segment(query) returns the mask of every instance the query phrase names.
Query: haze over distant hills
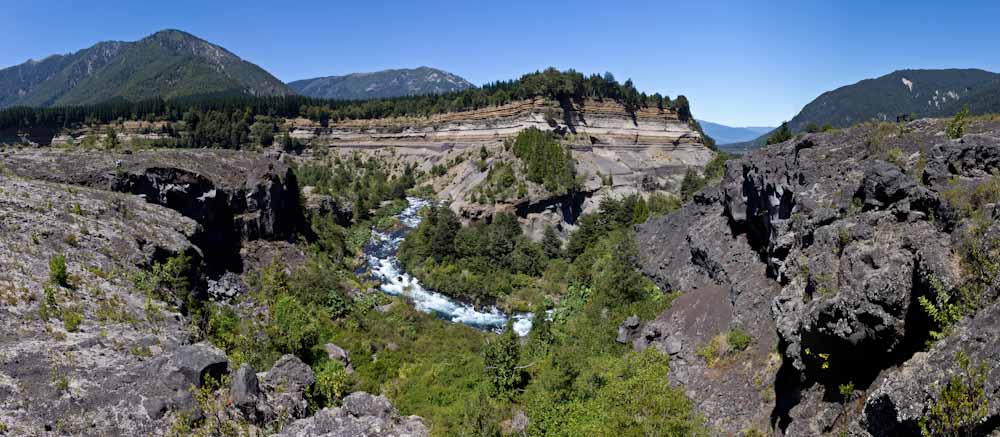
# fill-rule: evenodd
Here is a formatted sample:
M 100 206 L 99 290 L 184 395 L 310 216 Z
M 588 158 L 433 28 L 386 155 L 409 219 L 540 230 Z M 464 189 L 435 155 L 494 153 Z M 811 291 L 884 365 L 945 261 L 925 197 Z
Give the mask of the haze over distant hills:
M 788 124 L 793 132 L 803 131 L 810 123 L 819 126 L 826 124 L 840 128 L 870 120 L 896 121 L 898 117 L 914 116 L 918 118 L 952 116 L 968 104 L 972 113 L 977 114 L 1000 111 L 1000 74 L 978 69 L 943 69 L 933 70 L 923 69 L 919 70 L 899 70 L 874 79 L 868 79 L 824 93 L 805 106 Z M 751 142 L 752 146 L 764 145 L 769 132 Z
M 704 131 L 715 140 L 717 145 L 723 145 L 753 140 L 763 134 L 771 131 L 775 127 L 733 127 L 704 120 L 698 120 Z
M 427 67 L 420 67 L 413 69 L 394 69 L 368 73 L 356 73 L 340 76 L 332 76 L 294 81 L 287 84 L 299 94 L 311 97 L 344 100 L 357 100 L 415 95 L 438 94 L 474 88 L 473 84 L 461 77 L 438 69 Z

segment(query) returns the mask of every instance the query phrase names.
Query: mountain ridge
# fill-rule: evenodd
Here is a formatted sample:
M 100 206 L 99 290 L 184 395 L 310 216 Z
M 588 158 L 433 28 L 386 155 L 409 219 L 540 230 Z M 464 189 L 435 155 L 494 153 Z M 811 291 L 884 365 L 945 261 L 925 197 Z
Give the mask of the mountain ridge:
M 289 82 L 288 86 L 300 94 L 311 97 L 341 100 L 359 100 L 429 94 L 440 94 L 474 88 L 473 84 L 460 76 L 432 67 L 421 66 L 413 69 L 392 69 L 370 72 L 351 73 L 343 75 L 326 76 L 299 80 Z
M 185 32 L 173 29 L 165 29 L 133 42 L 115 41 L 102 41 L 73 53 L 50 55 L 38 61 L 31 59 L 21 64 L 0 70 L 0 107 L 21 106 L 53 106 L 98 103 L 119 97 L 132 100 L 160 97 L 167 98 L 214 92 L 238 92 L 253 95 L 288 95 L 294 93 L 286 85 L 262 68 L 243 59 L 224 48 Z
M 867 120 L 895 121 L 899 119 L 951 116 L 968 104 L 973 115 L 1000 111 L 1000 74 L 976 68 L 962 69 L 952 68 L 948 69 L 900 69 L 875 78 L 865 79 L 822 93 L 803 107 L 787 124 L 793 132 L 803 131 L 812 125 L 821 126 L 828 124 L 835 128 L 844 128 Z M 765 144 L 770 131 L 749 142 L 734 144 L 738 147 L 758 147 Z

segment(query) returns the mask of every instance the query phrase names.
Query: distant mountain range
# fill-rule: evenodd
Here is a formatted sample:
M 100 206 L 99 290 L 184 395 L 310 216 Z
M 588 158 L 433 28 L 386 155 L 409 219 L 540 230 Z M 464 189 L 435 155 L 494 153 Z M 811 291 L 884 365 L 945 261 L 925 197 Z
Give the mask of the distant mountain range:
M 156 97 L 166 98 L 208 93 L 233 92 L 255 95 L 283 95 L 294 94 L 290 88 L 262 68 L 245 61 L 223 48 L 178 30 L 164 30 L 135 42 L 103 42 L 71 54 L 50 56 L 40 61 L 32 61 L 0 70 L 0 108 L 18 105 L 33 106 L 49 106 L 99 103 L 117 97 L 133 100 Z
M 57 106 L 101 103 L 116 98 L 135 100 L 157 97 L 168 98 L 217 93 L 239 93 L 258 96 L 299 94 L 318 98 L 354 100 L 452 92 L 473 88 L 473 84 L 459 76 L 433 68 L 397 69 L 300 80 L 287 85 L 263 69 L 242 59 L 225 49 L 179 30 L 164 30 L 134 42 L 108 41 L 65 55 L 54 55 L 0 70 L 0 108 L 15 106 Z
M 732 127 L 704 120 L 698 120 L 704 131 L 707 134 L 715 140 L 717 145 L 725 145 L 753 140 L 763 134 L 770 132 L 775 127 Z
M 919 117 L 943 117 L 953 115 L 967 105 L 974 114 L 1000 112 L 1000 74 L 978 69 L 941 69 L 937 70 L 901 70 L 873 79 L 868 79 L 824 93 L 805 106 L 799 113 L 788 122 L 793 132 L 804 131 L 809 124 L 820 126 L 828 124 L 834 127 L 845 127 L 870 120 L 896 121 L 898 117 L 914 116 Z M 737 146 L 758 146 L 766 143 L 767 133 L 751 142 Z
M 345 100 L 360 100 L 415 95 L 438 94 L 474 88 L 473 84 L 461 77 L 444 71 L 428 67 L 420 67 L 413 69 L 394 69 L 368 73 L 356 73 L 340 76 L 332 76 L 294 81 L 287 84 L 298 93 L 310 97 Z

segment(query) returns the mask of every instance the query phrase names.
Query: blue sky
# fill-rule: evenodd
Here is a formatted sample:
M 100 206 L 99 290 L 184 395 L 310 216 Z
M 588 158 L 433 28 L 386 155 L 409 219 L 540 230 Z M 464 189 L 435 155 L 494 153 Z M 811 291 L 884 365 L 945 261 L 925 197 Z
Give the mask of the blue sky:
M 631 77 L 642 91 L 688 96 L 696 117 L 731 125 L 773 125 L 791 117 L 805 104 L 824 91 L 903 68 L 975 67 L 1000 72 L 1000 1 L 774 1 L 766 2 L 712 1 L 489 1 L 263 1 L 84 1 L 0 0 L 4 32 L 0 42 L 0 68 L 52 54 L 72 52 L 103 40 L 135 40 L 162 28 L 178 28 L 223 46 L 286 81 L 317 76 L 425 65 L 449 70 L 477 84 L 516 76 L 545 67 L 574 68 L 585 73 L 612 71 L 620 81 Z

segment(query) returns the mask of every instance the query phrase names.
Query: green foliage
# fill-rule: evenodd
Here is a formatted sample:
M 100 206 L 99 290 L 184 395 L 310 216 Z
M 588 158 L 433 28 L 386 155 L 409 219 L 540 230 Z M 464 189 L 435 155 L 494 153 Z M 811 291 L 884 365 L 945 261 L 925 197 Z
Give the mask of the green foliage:
M 932 406 L 919 421 L 921 433 L 926 436 L 955 436 L 978 435 L 976 430 L 987 419 L 989 399 L 985 389 L 988 372 L 984 362 L 974 366 L 967 354 L 960 351 L 955 355 L 961 369 L 961 373 L 951 377 L 946 384 L 940 391 Z
M 485 344 L 483 351 L 483 358 L 486 378 L 491 388 L 491 395 L 501 399 L 510 399 L 515 395 L 515 391 L 523 384 L 523 371 L 519 365 L 520 355 L 519 339 L 509 322 L 503 333 Z
M 169 258 L 164 262 L 155 262 L 149 270 L 135 272 L 131 279 L 137 289 L 147 295 L 175 305 L 186 305 L 191 309 L 198 308 L 201 304 L 191 297 L 189 286 L 189 278 L 191 271 L 190 257 L 182 253 Z
M 678 197 L 660 193 L 654 193 L 650 195 L 646 201 L 650 217 L 655 217 L 665 215 L 680 209 L 682 205 L 681 201 Z
M 680 190 L 682 199 L 686 202 L 691 200 L 695 194 L 703 188 L 706 183 L 705 179 L 698 175 L 697 171 L 692 167 L 688 167 L 682 180 Z
M 49 261 L 49 279 L 52 284 L 67 287 L 68 285 L 68 277 L 66 259 L 64 255 L 60 254 L 52 257 Z
M 514 154 L 522 161 L 526 177 L 529 181 L 541 184 L 550 192 L 554 194 L 562 194 L 577 189 L 577 184 L 573 158 L 569 150 L 560 144 L 552 133 L 532 127 L 519 132 L 513 143 L 512 149 Z
M 789 127 L 787 122 L 783 122 L 778 129 L 775 130 L 767 139 L 766 144 L 768 145 L 777 144 L 791 139 L 793 135 Z
M 282 353 L 289 353 L 308 358 L 310 349 L 318 343 L 322 327 L 322 320 L 326 320 L 330 317 L 321 309 L 307 307 L 294 297 L 290 296 L 280 296 L 270 307 L 271 319 L 266 329 L 275 349 Z
M 731 350 L 738 351 L 746 350 L 752 341 L 752 337 L 742 329 L 737 327 L 729 331 L 727 338 Z
M 67 308 L 62 311 L 62 319 L 65 329 L 69 332 L 78 332 L 84 317 L 82 311 L 78 308 Z
M 903 151 L 898 147 L 894 147 L 887 151 L 886 157 L 887 161 L 901 168 L 905 167 L 905 160 L 903 156 Z
M 349 393 L 353 382 L 351 375 L 348 374 L 346 368 L 342 362 L 334 360 L 324 360 L 318 365 L 313 367 L 316 377 L 316 384 L 311 388 L 310 397 L 315 409 L 319 409 L 325 407 L 334 407 L 345 396 Z
M 960 305 L 951 301 L 951 297 L 948 291 L 936 276 L 930 278 L 931 289 L 934 293 L 932 302 L 927 296 L 918 296 L 918 301 L 921 307 L 936 325 L 930 332 L 931 339 L 935 341 L 945 337 L 950 333 L 954 324 L 961 320 L 964 314 Z
M 541 243 L 541 249 L 545 256 L 550 259 L 553 259 L 562 257 L 562 249 L 563 243 L 556 230 L 550 225 L 546 225 L 543 232 L 543 237 Z
M 483 181 L 472 190 L 473 199 L 481 203 L 491 204 L 495 202 L 502 202 L 507 200 L 521 197 L 519 192 L 524 188 L 522 183 L 517 180 L 513 169 L 509 163 L 504 162 L 500 162 L 491 167 L 487 176 Z
M 852 381 L 845 384 L 840 384 L 838 387 L 838 391 L 841 396 L 842 402 L 846 404 L 848 402 L 853 398 L 854 394 L 855 387 Z
M 946 127 L 946 134 L 949 138 L 958 139 L 964 135 L 968 117 L 969 115 L 969 109 L 968 105 L 965 105 L 960 112 L 958 112 Z
M 40 303 L 38 312 L 39 316 L 42 320 L 47 321 L 51 318 L 58 315 L 59 311 L 59 307 L 55 287 L 51 284 L 45 284 L 43 287 L 43 297 Z
M 301 186 L 313 186 L 318 194 L 332 195 L 339 203 L 353 205 L 354 220 L 358 222 L 370 218 L 383 201 L 404 199 L 408 190 L 414 187 L 416 178 L 414 165 L 404 166 L 402 173 L 394 174 L 386 161 L 375 156 L 364 160 L 360 154 L 355 153 L 348 159 L 335 158 L 332 166 L 320 163 L 298 165 L 294 170 Z
M 87 106 L 63 106 L 52 108 L 15 107 L 0 111 L 0 129 L 48 126 L 60 128 L 78 126 L 84 123 L 107 123 L 121 119 L 163 120 L 172 122 L 189 121 L 185 114 L 195 111 L 202 112 L 197 124 L 184 126 L 185 138 L 195 132 L 201 122 L 210 118 L 217 129 L 202 129 L 198 139 L 184 142 L 190 147 L 230 147 L 249 143 L 249 127 L 257 116 L 288 117 L 307 117 L 326 126 L 332 120 L 385 118 L 395 116 L 427 116 L 440 113 L 472 110 L 540 97 L 562 101 L 590 99 L 619 101 L 629 110 L 655 105 L 663 109 L 675 109 L 682 120 L 690 120 L 690 108 L 683 96 L 679 96 L 676 102 L 658 94 L 650 96 L 637 91 L 630 80 L 620 85 L 611 74 L 586 76 L 572 70 L 561 72 L 553 68 L 527 74 L 516 80 L 489 83 L 480 87 L 456 92 L 373 100 L 326 100 L 293 95 L 256 97 L 236 92 L 232 81 L 216 82 L 220 77 L 215 70 L 200 67 L 180 70 L 184 73 L 180 83 L 195 86 L 172 86 L 169 92 L 158 87 L 164 82 L 153 81 L 157 86 L 127 86 L 127 91 L 112 88 L 96 90 L 89 86 L 78 86 L 80 94 L 72 99 L 73 103 L 106 102 Z M 146 69 L 177 61 L 176 57 L 162 53 L 158 59 L 132 58 Z M 118 93 L 126 98 L 112 100 L 108 93 Z M 239 71 L 240 75 L 253 75 L 253 71 Z

